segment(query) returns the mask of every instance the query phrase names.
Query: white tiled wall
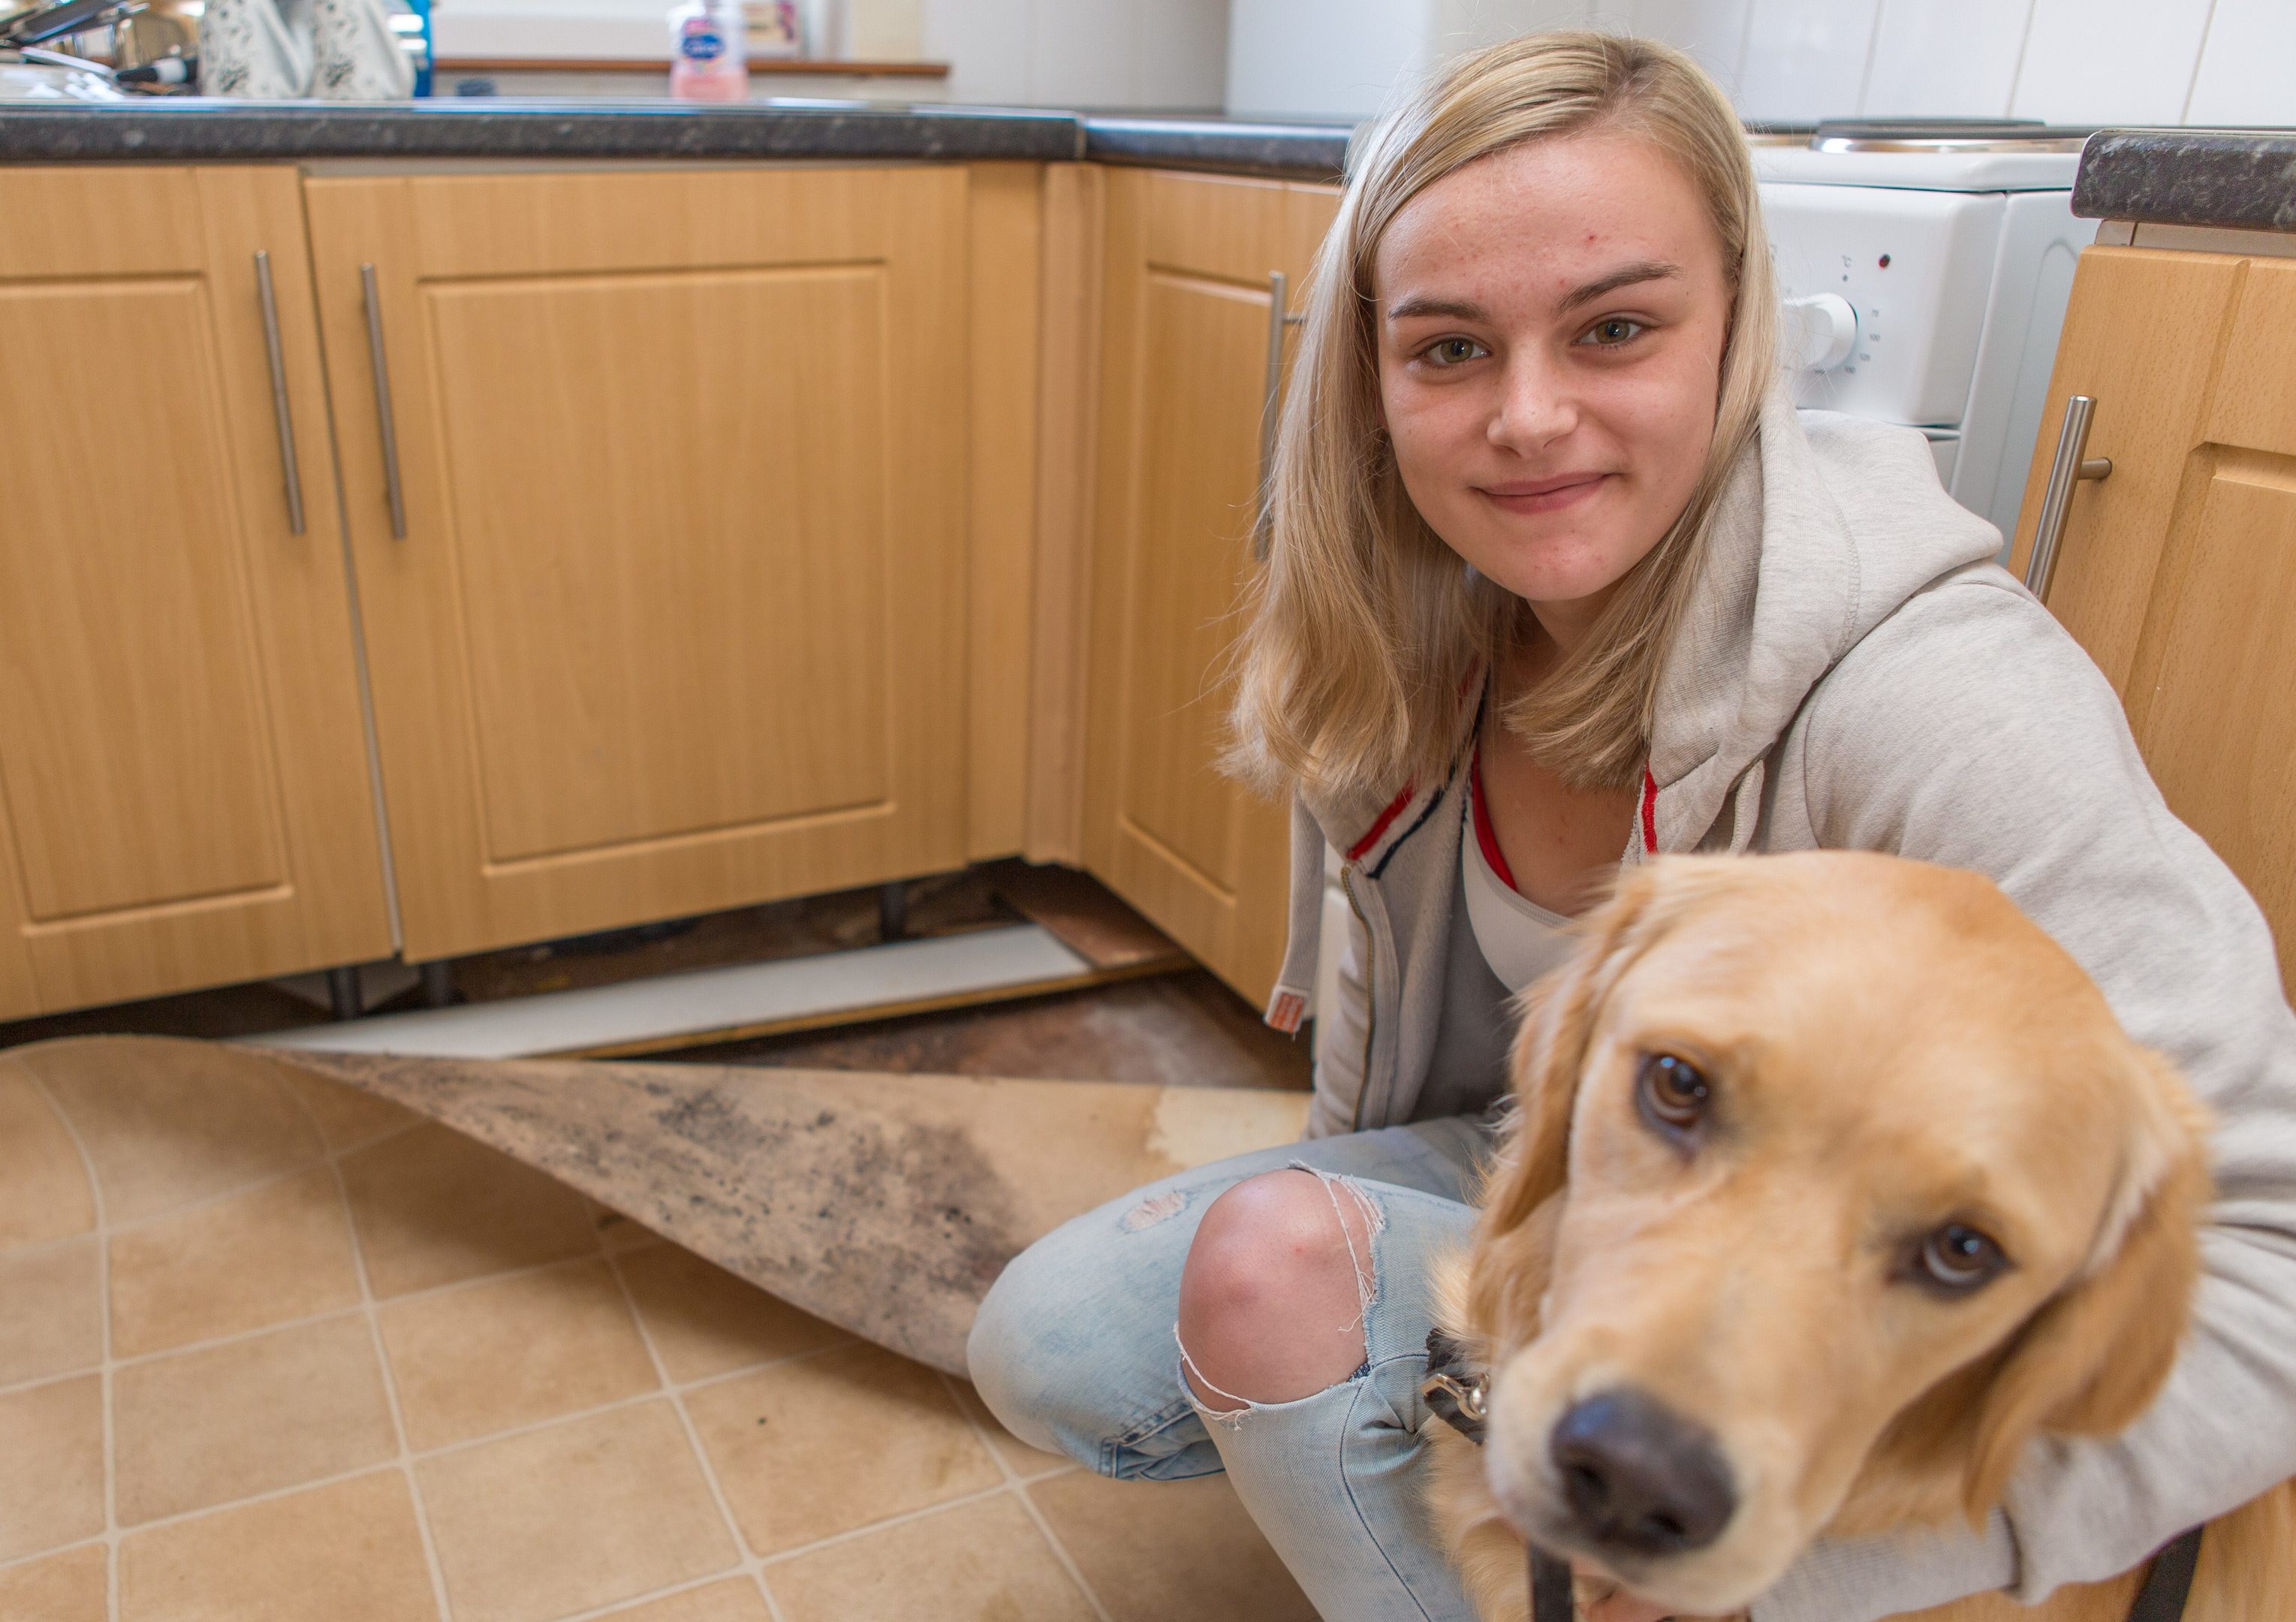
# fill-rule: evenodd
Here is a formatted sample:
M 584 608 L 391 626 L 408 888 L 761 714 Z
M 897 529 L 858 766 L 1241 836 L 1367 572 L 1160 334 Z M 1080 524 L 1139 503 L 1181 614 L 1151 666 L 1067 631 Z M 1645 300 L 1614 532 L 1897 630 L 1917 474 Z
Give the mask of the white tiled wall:
M 1228 0 L 922 0 L 922 55 L 952 64 L 946 92 L 950 101 L 1111 109 L 1216 110 L 1222 105 L 1229 29 Z
M 847 0 L 844 54 L 861 59 L 947 61 L 952 70 L 947 81 L 874 80 L 859 87 L 864 94 L 993 103 L 1114 109 L 1218 110 L 1222 104 L 1228 43 L 1228 0 Z M 434 23 L 441 57 L 665 58 L 668 0 L 438 0 Z M 774 87 L 783 94 L 808 86 L 783 83 Z M 816 94 L 851 94 L 842 84 Z
M 1857 115 L 2010 116 L 2077 123 L 2296 125 L 2296 0 L 1233 0 L 1228 74 L 1232 111 L 1374 112 L 1400 77 L 1454 49 L 1524 27 L 1596 25 L 1660 38 L 1690 51 L 1730 90 L 1749 119 L 1786 120 Z

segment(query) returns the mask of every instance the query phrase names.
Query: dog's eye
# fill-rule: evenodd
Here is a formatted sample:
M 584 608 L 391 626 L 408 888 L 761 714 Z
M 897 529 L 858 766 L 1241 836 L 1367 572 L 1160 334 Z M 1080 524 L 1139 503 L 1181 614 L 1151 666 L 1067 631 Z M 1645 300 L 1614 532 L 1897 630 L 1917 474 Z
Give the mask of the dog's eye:
M 1710 1083 L 1692 1065 L 1677 1056 L 1660 1053 L 1645 1055 L 1640 1061 L 1637 1081 L 1638 1102 L 1643 1112 L 1659 1126 L 1677 1134 L 1688 1132 L 1702 1119 L 1711 1098 Z
M 1989 1282 L 2006 1267 L 2006 1258 L 1997 1243 L 1983 1233 L 1962 1224 L 1949 1224 L 1927 1236 L 1916 1256 L 1916 1273 L 1921 1281 L 1940 1290 L 1956 1295 L 1968 1293 Z

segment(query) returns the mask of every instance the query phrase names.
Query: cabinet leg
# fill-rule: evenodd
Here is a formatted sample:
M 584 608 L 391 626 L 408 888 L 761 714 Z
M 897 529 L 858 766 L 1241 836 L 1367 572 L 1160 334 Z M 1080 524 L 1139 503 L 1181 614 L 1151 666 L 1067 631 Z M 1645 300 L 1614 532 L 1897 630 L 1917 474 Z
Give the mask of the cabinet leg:
M 424 1006 L 436 1009 L 450 1006 L 455 998 L 451 963 L 445 959 L 419 964 L 420 993 Z
M 357 1019 L 363 1011 L 361 989 L 358 971 L 354 965 L 330 969 L 325 972 L 332 1015 L 338 1021 Z
M 903 938 L 906 933 L 907 897 L 905 882 L 895 881 L 881 886 L 879 901 L 881 940 L 889 942 Z

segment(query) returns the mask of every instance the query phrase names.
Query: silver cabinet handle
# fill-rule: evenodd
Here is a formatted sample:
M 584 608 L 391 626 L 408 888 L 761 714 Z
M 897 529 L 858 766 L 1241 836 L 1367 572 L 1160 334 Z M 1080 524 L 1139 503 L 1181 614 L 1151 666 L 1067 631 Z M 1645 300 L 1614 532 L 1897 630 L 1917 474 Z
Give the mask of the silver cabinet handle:
M 373 378 L 393 538 L 404 539 L 406 534 L 404 502 L 375 266 L 370 262 L 360 266 L 370 347 Z
M 1257 512 L 1251 549 L 1255 561 L 1267 561 L 1272 539 L 1272 491 L 1269 486 L 1275 445 L 1283 375 L 1285 327 L 1303 322 L 1305 315 L 1287 312 L 1287 278 L 1283 272 L 1271 272 L 1268 278 L 1269 303 L 1257 488 Z
M 2035 537 L 2025 576 L 2025 584 L 2037 596 L 2046 600 L 2076 482 L 2086 479 L 2102 479 L 2110 474 L 2113 466 L 2109 457 L 2084 458 L 2095 400 L 2094 397 L 2075 394 L 2069 398 L 2038 515 Z
M 295 440 L 283 364 L 283 348 L 268 251 L 257 250 L 253 257 L 267 356 L 276 430 L 291 534 L 299 537 L 307 533 Z

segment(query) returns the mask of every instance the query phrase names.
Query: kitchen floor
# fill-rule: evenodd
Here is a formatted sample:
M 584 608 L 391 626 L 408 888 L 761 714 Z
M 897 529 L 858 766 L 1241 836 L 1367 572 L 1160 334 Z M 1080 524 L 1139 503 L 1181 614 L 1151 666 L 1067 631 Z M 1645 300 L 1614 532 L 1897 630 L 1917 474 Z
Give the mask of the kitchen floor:
M 487 1148 L 380 1101 L 283 1066 L 157 1083 L 74 1073 L 29 1048 L 0 1056 L 0 1615 L 13 1622 L 556 1622 L 605 1617 L 650 1622 L 1312 1618 L 1312 1611 L 1219 1477 L 1177 1484 L 1115 1484 L 1018 1443 L 993 1421 L 966 1383 L 853 1339 Z M 1054 997 L 695 1051 L 709 1061 L 1289 1087 L 1306 1085 L 1306 1047 L 1267 1034 L 1216 980 L 1193 971 Z

